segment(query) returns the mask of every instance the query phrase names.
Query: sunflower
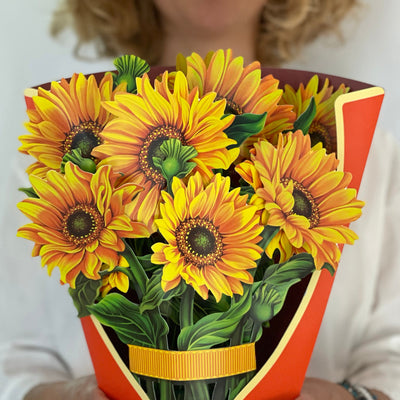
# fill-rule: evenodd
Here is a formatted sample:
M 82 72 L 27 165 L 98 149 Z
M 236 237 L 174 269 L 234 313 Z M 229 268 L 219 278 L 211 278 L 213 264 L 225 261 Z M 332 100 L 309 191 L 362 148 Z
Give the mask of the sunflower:
M 233 116 L 224 117 L 225 101 L 215 101 L 215 93 L 211 93 L 199 99 L 197 90 L 189 91 L 185 76 L 181 73 L 176 74 L 173 92 L 168 87 L 169 74 L 165 71 L 160 82 L 156 80 L 154 89 L 147 75 L 137 81 L 137 94 L 117 94 L 114 101 L 105 103 L 104 107 L 116 116 L 101 133 L 103 144 L 95 148 L 92 154 L 102 160 L 99 165 L 108 164 L 124 176 L 124 180 L 131 181 L 143 187 L 144 191 L 129 205 L 130 215 L 153 227 L 153 219 L 157 214 L 160 192 L 166 185 L 166 181 L 160 170 L 154 165 L 153 156 L 160 156 L 160 148 L 163 142 L 169 139 L 177 139 L 185 146 L 192 146 L 198 154 L 192 160 L 197 164 L 192 173 L 199 171 L 205 181 L 209 181 L 213 175 L 213 168 L 227 169 L 238 155 L 238 149 L 227 150 L 227 147 L 236 143 L 223 132 L 232 122 Z
M 127 274 L 120 270 L 116 270 L 114 269 L 110 271 L 110 267 L 104 263 L 101 268 L 102 271 L 109 271 L 109 273 L 102 277 L 102 284 L 100 288 L 101 297 L 105 297 L 111 290 L 115 288 L 124 293 L 127 293 L 129 286 L 129 278 Z M 120 259 L 118 263 L 118 267 L 123 268 L 128 268 L 129 265 L 124 257 L 120 256 Z
M 136 186 L 127 184 L 115 189 L 116 175 L 112 173 L 111 166 L 100 167 L 95 174 L 84 172 L 72 163 L 67 163 L 65 169 L 65 175 L 52 170 L 47 173 L 47 179 L 43 179 L 33 175 L 30 178 L 33 188 L 40 198 L 28 198 L 18 204 L 19 209 L 33 222 L 22 227 L 18 231 L 18 236 L 32 240 L 35 244 L 32 255 L 41 256 L 42 266 L 47 265 L 49 275 L 55 267 L 59 267 L 61 274 L 61 282 L 70 284 L 74 288 L 77 275 L 81 272 L 89 279 L 100 279 L 99 271 L 103 264 L 107 264 L 111 270 L 117 265 L 120 259 L 119 252 L 123 251 L 125 247 L 122 238 L 148 237 L 149 232 L 143 223 L 131 221 L 125 213 L 126 204 L 141 190 Z
M 173 197 L 166 192 L 162 191 L 163 199 L 160 207 L 161 217 L 155 221 L 160 231 L 168 243 L 157 243 L 152 246 L 153 254 L 151 260 L 154 264 L 163 264 L 162 289 L 167 291 L 177 286 L 183 278 L 186 283 L 192 286 L 204 299 L 208 299 L 208 291 L 212 292 L 218 302 L 223 294 L 231 296 L 235 293 L 243 294 L 242 282 L 249 284 L 253 282 L 253 276 L 247 271 L 256 267 L 255 260 L 259 259 L 262 249 L 257 245 L 263 228 L 259 223 L 257 208 L 246 203 L 247 197 L 239 195 L 239 188 L 230 191 L 230 179 L 217 174 L 205 188 L 199 173 L 189 179 L 187 186 L 180 180 L 174 177 L 173 186 Z
M 318 91 L 319 85 L 319 79 L 318 75 L 314 75 L 306 85 L 305 87 L 302 82 L 297 90 L 287 84 L 285 85 L 283 95 L 281 99 L 280 104 L 294 105 L 294 110 L 297 116 L 303 113 L 307 108 L 312 97 L 314 97 L 316 106 L 316 115 L 309 129 L 309 133 L 311 137 L 311 142 L 313 146 L 320 143 L 325 147 L 328 153 L 336 152 L 337 141 L 336 136 L 336 126 L 334 104 L 338 96 L 348 92 L 351 89 L 342 83 L 334 93 L 333 86 L 329 86 L 329 81 L 326 77 L 322 88 Z
M 237 166 L 236 170 L 256 191 L 250 202 L 261 210 L 261 219 L 264 224 L 280 227 L 280 230 L 265 249 L 268 256 L 281 262 L 285 261 L 295 253 L 308 252 L 314 257 L 317 270 L 327 263 L 336 269 L 341 254 L 337 244 L 347 243 L 352 244 L 358 236 L 346 225 L 360 217 L 364 203 L 356 199 L 356 190 L 347 187 L 351 180 L 351 173 L 336 171 L 338 161 L 333 154 L 326 155 L 326 149 L 312 150 L 309 136 L 298 131 L 294 133 L 290 132 L 285 135 L 280 135 L 277 147 L 264 140 L 255 144 L 250 159 Z
M 279 81 L 269 74 L 261 78 L 260 62 L 256 61 L 245 67 L 243 65 L 243 57 L 233 58 L 232 49 L 209 52 L 205 59 L 195 53 L 186 58 L 186 62 L 180 57 L 177 61 L 177 68 L 185 72 L 190 88 L 199 87 L 200 96 L 210 92 L 217 92 L 217 98 L 226 98 L 226 112 L 238 115 L 245 113 L 261 114 L 267 112 L 265 126 L 259 134 L 247 140 L 243 146 L 247 147 L 261 136 L 270 139 L 275 137 L 282 131 L 290 128 L 295 120 L 295 116 L 290 105 L 278 105 L 283 91 L 278 88 Z
M 81 148 L 82 156 L 87 158 L 91 157 L 91 150 L 101 143 L 100 133 L 107 122 L 111 119 L 111 115 L 101 105 L 101 101 L 112 99 L 115 92 L 124 90 L 127 84 L 121 84 L 113 92 L 113 79 L 111 74 L 105 74 L 98 86 L 93 74 L 87 78 L 82 74 L 74 74 L 69 82 L 63 78 L 60 82 L 52 82 L 50 91 L 39 88 L 36 96 L 32 97 L 34 108 L 27 111 L 29 122 L 24 125 L 30 133 L 19 137 L 23 145 L 18 149 L 23 153 L 32 155 L 38 161 L 27 168 L 27 172 L 44 178 L 50 169 L 59 170 L 64 155 L 76 148 Z

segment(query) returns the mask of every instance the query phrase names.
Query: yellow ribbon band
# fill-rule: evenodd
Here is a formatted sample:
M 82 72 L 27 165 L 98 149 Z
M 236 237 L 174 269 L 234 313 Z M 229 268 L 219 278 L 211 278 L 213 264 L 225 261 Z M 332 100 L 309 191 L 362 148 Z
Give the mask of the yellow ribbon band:
M 156 378 L 175 381 L 184 381 L 213 379 L 245 373 L 256 369 L 255 344 L 253 343 L 243 344 L 243 345 L 205 350 L 189 351 L 172 351 L 148 348 L 133 345 L 129 345 L 130 371 L 136 374 Z

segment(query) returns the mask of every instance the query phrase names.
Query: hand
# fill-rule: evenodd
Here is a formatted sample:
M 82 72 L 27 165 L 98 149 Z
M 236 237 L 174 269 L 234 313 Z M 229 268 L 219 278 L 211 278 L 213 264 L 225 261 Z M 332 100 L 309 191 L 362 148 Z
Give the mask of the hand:
M 354 400 L 353 396 L 349 394 L 347 390 L 341 386 L 337 384 L 325 380 L 314 378 L 306 378 L 300 395 L 296 400 Z
M 349 394 L 347 390 L 340 385 L 325 380 L 314 378 L 306 378 L 304 382 L 302 390 L 300 396 L 296 400 L 354 400 L 353 396 Z M 377 390 L 370 390 L 377 398 L 379 400 L 390 400 L 388 396 L 381 392 Z
M 25 396 L 24 400 L 102 400 L 109 400 L 109 398 L 98 388 L 95 376 L 89 376 L 87 377 L 81 378 L 68 381 L 44 384 L 39 385 L 35 387 Z

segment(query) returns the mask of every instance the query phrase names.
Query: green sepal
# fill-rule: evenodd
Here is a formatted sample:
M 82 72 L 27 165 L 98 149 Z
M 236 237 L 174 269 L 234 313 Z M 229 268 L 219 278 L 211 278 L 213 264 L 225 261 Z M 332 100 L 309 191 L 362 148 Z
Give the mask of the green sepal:
M 112 72 L 113 79 L 114 85 L 114 90 L 120 83 L 127 82 L 127 92 L 136 93 L 137 89 L 136 84 L 136 78 L 141 77 L 150 70 L 149 64 L 144 60 L 139 57 L 132 55 L 125 55 L 114 59 L 114 64 L 117 69 L 117 73 Z
M 314 97 L 311 97 L 310 102 L 307 108 L 297 119 L 294 123 L 293 130 L 294 131 L 298 130 L 300 129 L 303 133 L 304 135 L 308 134 L 308 131 L 315 117 L 316 113 L 316 105 Z
M 19 188 L 18 190 L 22 192 L 26 195 L 31 198 L 39 198 L 39 197 L 35 191 L 32 187 L 27 187 L 29 188 Z
M 250 317 L 260 326 L 274 317 L 281 309 L 284 303 L 288 291 L 290 287 L 308 275 L 315 270 L 315 266 L 313 258 L 309 253 L 300 253 L 292 257 L 284 263 L 271 265 L 265 272 L 263 280 L 253 284 L 253 301 L 251 309 L 249 313 Z
M 193 146 L 184 146 L 179 139 L 167 139 L 161 144 L 160 149 L 162 156 L 153 156 L 153 163 L 161 172 L 167 182 L 167 191 L 171 194 L 171 188 L 173 177 L 183 178 L 191 172 L 197 163 L 189 161 L 197 156 L 199 154 Z
M 81 272 L 77 277 L 75 283 L 75 288 L 69 288 L 68 291 L 78 312 L 78 317 L 81 318 L 90 315 L 90 311 L 88 310 L 88 306 L 94 304 L 99 295 L 102 283 L 101 279 L 97 280 L 93 280 L 86 277 Z
M 161 269 L 154 272 L 151 278 L 147 281 L 146 286 L 146 291 L 139 306 L 140 312 L 142 313 L 147 310 L 151 310 L 156 308 L 160 306 L 162 302 L 170 301 L 174 297 L 181 296 L 186 289 L 186 284 L 181 280 L 180 284 L 176 287 L 166 292 L 161 287 L 162 269 Z
M 89 311 L 98 319 L 100 323 L 113 329 L 123 343 L 136 345 L 145 347 L 156 348 L 160 338 L 168 333 L 168 326 L 164 319 L 157 313 L 141 313 L 138 305 L 130 301 L 120 294 L 116 293 L 110 293 L 98 303 L 88 307 Z
M 260 132 L 264 128 L 267 115 L 266 111 L 265 113 L 261 114 L 244 113 L 240 115 L 236 115 L 231 125 L 224 131 L 230 139 L 236 140 L 237 144 L 229 147 L 229 148 L 238 147 L 248 138 Z
M 80 148 L 76 148 L 67 153 L 64 155 L 60 167 L 60 171 L 63 175 L 65 172 L 65 166 L 67 162 L 71 162 L 78 166 L 84 171 L 94 174 L 96 171 L 96 164 L 93 159 L 89 158 L 82 157 L 82 152 Z
M 236 303 L 233 298 L 231 306 L 228 311 L 215 313 L 206 316 L 202 318 L 194 324 L 186 327 L 182 329 L 178 337 L 178 349 L 183 351 L 190 350 L 204 350 L 228 341 L 234 332 L 239 322 L 246 314 L 249 310 L 251 305 L 251 286 L 244 285 L 244 293 Z
M 324 264 L 321 269 L 327 269 L 331 276 L 335 276 L 334 275 L 336 271 L 332 265 L 328 263 L 324 263 Z

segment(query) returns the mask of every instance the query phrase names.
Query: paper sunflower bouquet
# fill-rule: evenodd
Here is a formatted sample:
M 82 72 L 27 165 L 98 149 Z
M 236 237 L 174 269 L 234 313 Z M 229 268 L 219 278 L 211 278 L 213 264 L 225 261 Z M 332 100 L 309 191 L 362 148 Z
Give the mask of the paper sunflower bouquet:
M 352 244 L 357 237 L 348 224 L 360 217 L 364 202 L 357 199 L 357 192 L 383 95 L 382 90 L 360 83 L 298 71 L 261 69 L 258 61 L 244 67 L 242 57 L 233 58 L 231 50 L 217 50 L 202 58 L 197 54 L 178 56 L 176 68 L 152 68 L 142 59 L 128 55 L 115 60 L 116 71 L 86 76 L 79 74 L 26 92 L 28 120 L 20 151 L 37 159 L 27 170 L 32 187 L 23 189 L 28 196 L 17 206 L 32 222 L 20 228 L 17 235 L 35 242 L 32 256 L 39 256 L 49 273 L 58 267 L 61 283 L 66 284 L 85 331 L 99 384 L 111 399 L 187 400 L 292 399 L 299 393 L 344 243 Z

